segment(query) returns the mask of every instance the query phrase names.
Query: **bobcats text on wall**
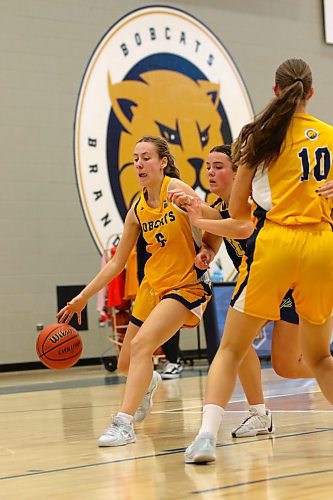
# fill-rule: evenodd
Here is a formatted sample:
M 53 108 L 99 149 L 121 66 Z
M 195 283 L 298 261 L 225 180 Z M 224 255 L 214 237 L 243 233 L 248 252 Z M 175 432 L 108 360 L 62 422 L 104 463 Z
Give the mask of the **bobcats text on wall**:
M 201 197 L 209 199 L 209 191 L 205 171 L 205 160 L 210 149 L 218 144 L 230 142 L 238 133 L 241 126 L 252 119 L 252 107 L 244 84 L 238 70 L 223 45 L 207 27 L 189 14 L 174 8 L 157 6 L 139 9 L 130 13 L 118 21 L 102 38 L 90 59 L 82 81 L 76 110 L 74 142 L 76 172 L 81 201 L 90 231 L 100 253 L 106 246 L 110 234 L 121 232 L 124 216 L 140 191 L 133 165 L 133 148 L 138 139 L 144 135 L 158 135 L 167 139 L 183 180 L 197 190 Z

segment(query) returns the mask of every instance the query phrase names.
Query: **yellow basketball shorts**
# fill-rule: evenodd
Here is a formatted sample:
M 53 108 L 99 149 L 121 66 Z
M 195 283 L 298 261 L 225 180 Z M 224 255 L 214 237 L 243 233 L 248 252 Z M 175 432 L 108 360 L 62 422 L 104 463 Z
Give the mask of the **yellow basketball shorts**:
M 189 321 L 190 322 L 183 327 L 193 327 L 198 325 L 208 302 L 211 297 L 212 292 L 209 284 L 204 281 L 178 288 L 161 292 L 157 292 L 151 288 L 145 277 L 141 284 L 134 304 L 131 318 L 131 322 L 138 326 L 142 325 L 151 312 L 160 301 L 164 299 L 169 298 L 176 300 L 182 303 L 185 307 L 191 311 L 193 320 Z
M 260 317 L 269 320 L 280 320 L 280 304 L 287 291 L 292 288 L 296 310 L 299 316 L 314 324 L 322 324 L 333 314 L 333 236 L 332 227 L 327 223 L 311 224 L 299 226 L 284 226 L 268 221 L 260 221 L 256 230 L 249 239 L 246 255 L 242 262 L 238 279 L 230 305 L 237 310 L 256 317 Z

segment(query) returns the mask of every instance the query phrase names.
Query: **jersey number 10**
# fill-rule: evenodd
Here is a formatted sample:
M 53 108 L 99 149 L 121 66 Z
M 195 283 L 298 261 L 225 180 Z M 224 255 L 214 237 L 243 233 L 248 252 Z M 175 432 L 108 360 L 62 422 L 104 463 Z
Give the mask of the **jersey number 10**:
M 314 150 L 315 161 L 315 165 L 313 169 L 313 175 L 316 181 L 321 181 L 326 179 L 328 175 L 330 169 L 331 163 L 331 153 L 327 147 L 321 147 Z M 302 176 L 300 177 L 300 181 L 305 181 L 309 180 L 310 170 L 310 154 L 308 148 L 304 147 L 298 154 L 299 159 L 300 158 L 302 166 Z

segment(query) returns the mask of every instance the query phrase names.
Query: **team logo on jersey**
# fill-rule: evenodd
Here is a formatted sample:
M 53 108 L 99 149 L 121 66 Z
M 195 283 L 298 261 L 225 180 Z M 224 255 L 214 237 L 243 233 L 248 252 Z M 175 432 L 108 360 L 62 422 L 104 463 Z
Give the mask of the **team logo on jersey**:
M 310 140 L 316 140 L 318 138 L 319 134 L 315 129 L 307 129 L 305 132 L 305 136 Z
M 107 248 L 110 235 L 121 232 L 124 218 L 130 206 L 138 196 L 140 189 L 133 165 L 133 150 L 136 143 L 143 135 L 156 135 L 164 137 L 168 142 L 184 181 L 193 187 L 201 197 L 207 198 L 209 191 L 205 170 L 205 161 L 210 149 L 218 144 L 228 143 L 236 136 L 243 125 L 253 118 L 252 107 L 244 84 L 237 68 L 223 45 L 209 29 L 189 14 L 172 7 L 151 6 L 135 10 L 116 22 L 103 37 L 91 57 L 83 78 L 77 103 L 74 138 L 75 146 L 75 165 L 80 196 L 85 216 L 92 235 L 100 252 Z
M 293 303 L 291 299 L 289 298 L 284 298 L 281 303 L 280 308 L 291 308 L 293 305 Z

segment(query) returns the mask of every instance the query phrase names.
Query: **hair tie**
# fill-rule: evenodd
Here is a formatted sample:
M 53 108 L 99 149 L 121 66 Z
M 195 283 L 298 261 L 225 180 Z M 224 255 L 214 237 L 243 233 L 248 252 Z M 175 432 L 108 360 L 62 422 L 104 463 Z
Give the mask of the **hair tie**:
M 303 80 L 300 78 L 296 78 L 294 81 L 294 83 L 299 82 L 301 82 L 303 85 Z

